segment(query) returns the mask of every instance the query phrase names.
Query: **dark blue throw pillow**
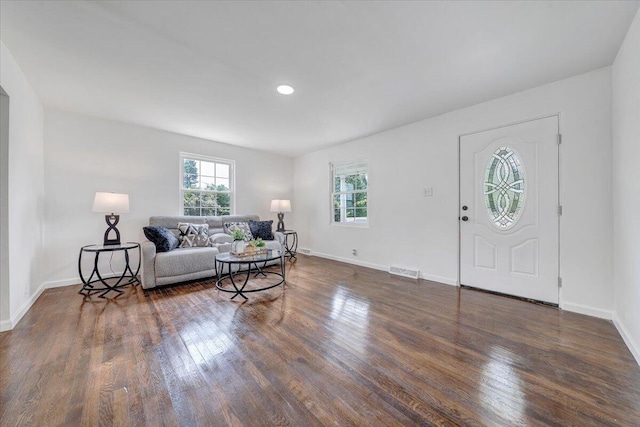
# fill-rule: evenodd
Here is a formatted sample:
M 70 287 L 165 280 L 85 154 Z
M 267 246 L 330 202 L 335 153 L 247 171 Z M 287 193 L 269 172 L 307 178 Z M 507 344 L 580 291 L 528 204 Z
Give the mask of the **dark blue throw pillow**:
M 273 220 L 265 221 L 257 221 L 249 220 L 249 226 L 254 239 L 260 238 L 263 240 L 274 240 L 274 236 L 272 232 L 272 228 Z
M 165 227 L 159 226 L 144 226 L 143 229 L 145 235 L 149 240 L 155 244 L 157 252 L 167 252 L 173 250 L 179 246 L 179 240 L 170 230 Z

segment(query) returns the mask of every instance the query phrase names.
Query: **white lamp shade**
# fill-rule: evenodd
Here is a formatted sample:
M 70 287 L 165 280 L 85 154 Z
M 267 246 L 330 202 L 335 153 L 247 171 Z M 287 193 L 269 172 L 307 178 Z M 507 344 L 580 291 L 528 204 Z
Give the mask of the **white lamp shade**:
M 103 192 L 96 192 L 92 211 L 95 212 L 120 214 L 123 213 L 129 213 L 129 197 L 127 194 L 123 194 Z
M 291 212 L 291 204 L 290 200 L 272 200 L 271 203 L 271 207 L 270 211 L 273 212 Z

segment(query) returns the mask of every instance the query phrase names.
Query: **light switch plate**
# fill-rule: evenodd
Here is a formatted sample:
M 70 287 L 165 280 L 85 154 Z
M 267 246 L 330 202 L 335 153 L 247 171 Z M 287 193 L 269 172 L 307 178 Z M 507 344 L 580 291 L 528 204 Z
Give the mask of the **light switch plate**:
M 433 189 L 432 187 L 428 187 L 423 189 L 423 197 L 429 197 L 433 196 Z

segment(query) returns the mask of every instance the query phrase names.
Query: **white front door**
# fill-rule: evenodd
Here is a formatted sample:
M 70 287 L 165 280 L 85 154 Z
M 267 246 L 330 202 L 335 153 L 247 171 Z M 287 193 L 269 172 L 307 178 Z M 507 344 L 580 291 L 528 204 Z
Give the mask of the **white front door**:
M 460 245 L 461 251 L 460 284 L 551 303 L 558 303 L 558 116 L 544 118 L 460 137 Z

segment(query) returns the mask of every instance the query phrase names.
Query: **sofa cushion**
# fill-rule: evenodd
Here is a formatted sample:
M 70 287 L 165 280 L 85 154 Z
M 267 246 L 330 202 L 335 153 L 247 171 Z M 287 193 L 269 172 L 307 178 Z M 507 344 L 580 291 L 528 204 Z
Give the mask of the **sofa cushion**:
M 226 222 L 248 222 L 251 220 L 260 220 L 259 215 L 249 214 L 247 215 L 236 215 L 214 216 L 210 216 L 206 217 L 206 222 L 209 226 L 209 233 L 210 235 L 218 233 L 225 233 L 224 224 Z
M 209 237 L 209 242 L 210 242 L 209 246 L 214 246 L 214 248 L 217 244 L 226 243 L 232 243 L 233 241 L 232 237 L 229 235 L 225 233 L 217 233 L 215 234 L 210 234 Z
M 249 221 L 249 226 L 254 239 L 259 238 L 266 240 L 274 240 L 274 236 L 272 232 L 272 228 L 273 220 L 263 221 L 254 221 Z
M 179 236 L 179 232 L 177 229 L 177 223 L 183 223 L 202 224 L 206 223 L 206 218 L 197 216 L 153 216 L 149 218 L 149 226 L 162 226 L 167 228 L 175 234 L 173 235 Z
M 219 253 L 217 248 L 209 247 L 192 247 L 190 248 L 179 248 L 169 252 L 164 252 L 156 254 L 155 269 L 157 277 L 163 277 L 178 276 L 208 270 L 215 270 L 215 256 Z
M 167 252 L 177 248 L 179 245 L 179 240 L 168 228 L 160 226 L 143 226 L 143 231 L 148 240 L 152 242 L 156 247 L 156 252 Z
M 224 222 L 224 229 L 226 234 L 232 234 L 234 230 L 238 229 L 242 231 L 245 235 L 245 241 L 249 241 L 253 239 L 253 236 L 250 228 L 248 222 Z
M 208 225 L 206 224 L 178 223 L 177 227 L 180 233 L 179 238 L 181 248 L 194 247 L 204 247 L 209 246 Z

